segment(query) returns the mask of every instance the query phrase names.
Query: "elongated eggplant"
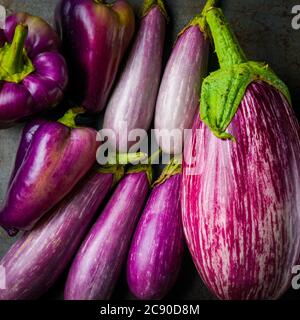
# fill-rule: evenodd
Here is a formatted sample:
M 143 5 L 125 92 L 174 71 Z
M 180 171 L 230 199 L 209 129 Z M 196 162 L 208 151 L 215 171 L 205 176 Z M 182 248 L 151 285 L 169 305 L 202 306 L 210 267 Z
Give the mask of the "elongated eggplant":
M 152 0 L 146 0 L 144 4 L 143 16 L 141 22 L 139 31 L 124 70 L 110 99 L 105 114 L 103 127 L 114 131 L 116 135 L 116 148 L 121 152 L 126 152 L 135 142 L 129 140 L 129 133 L 135 129 L 141 129 L 148 131 L 152 120 L 158 91 L 160 81 L 167 15 L 162 1 Z M 139 138 L 142 142 L 143 137 Z
M 46 121 L 38 126 L 38 127 L 29 139 L 29 146 L 26 135 L 28 133 L 25 127 L 25 132 L 18 152 L 21 156 L 25 145 L 27 149 L 22 161 L 18 155 L 17 160 L 18 169 L 14 170 L 8 190 L 0 212 L 0 222 L 3 227 L 7 229 L 13 228 L 23 230 L 30 230 L 38 220 L 68 194 L 76 184 L 88 171 L 95 162 L 96 158 L 96 152 L 99 145 L 96 138 L 97 133 L 96 130 L 88 128 L 72 128 L 72 120 L 75 116 L 77 111 L 70 110 L 59 122 L 54 122 Z
M 206 73 L 209 49 L 209 42 L 205 33 L 203 19 L 200 14 L 194 18 L 183 30 L 180 34 L 167 64 L 160 87 L 156 105 L 155 116 L 155 125 L 157 142 L 165 153 L 174 154 L 182 153 L 182 149 L 184 129 L 191 129 L 194 116 L 199 105 L 198 97 L 202 80 Z M 172 129 L 179 130 L 177 134 L 173 134 Z M 173 144 L 170 145 L 170 139 L 174 139 Z
M 62 38 L 62 47 L 68 64 L 70 75 L 71 92 L 77 103 L 85 107 L 87 111 L 93 113 L 101 111 L 106 105 L 109 94 L 113 84 L 122 58 L 133 36 L 135 27 L 135 20 L 133 10 L 126 0 L 118 0 L 113 4 L 108 4 L 103 0 L 61 0 L 57 6 L 56 15 L 56 22 L 58 31 Z
M 98 220 L 92 228 L 79 250 L 71 267 L 68 277 L 65 289 L 65 300 L 102 300 L 109 299 L 112 293 L 116 283 L 127 253 L 132 235 L 142 208 L 149 190 L 149 179 L 146 171 L 151 169 L 147 166 L 139 172 L 130 172 L 120 182 L 115 191 Z
M 127 264 L 127 279 L 131 292 L 137 297 L 144 300 L 153 299 L 162 299 L 173 286 L 177 278 L 181 265 L 183 250 L 183 232 L 181 220 L 180 192 L 181 182 L 181 167 L 176 162 L 172 161 L 166 168 L 160 178 L 155 185 L 148 200 L 139 222 L 132 241 Z
M 122 168 L 118 168 L 115 175 L 114 170 L 104 173 L 92 171 L 80 182 L 72 194 L 68 196 L 54 209 L 49 213 L 29 232 L 24 233 L 1 260 L 0 265 L 5 269 L 6 279 L 6 289 L 0 289 L 0 300 L 19 300 L 36 299 L 46 292 L 53 284 L 66 267 L 70 261 L 83 238 L 99 206 L 111 188 L 114 180 L 114 176 L 118 176 L 122 173 Z
M 202 278 L 210 290 L 220 299 L 278 299 L 291 284 L 292 268 L 297 262 L 300 251 L 300 151 L 299 126 L 289 101 L 288 89 L 266 65 L 248 61 L 228 25 L 220 9 L 212 7 L 205 15 L 214 41 L 221 68 L 205 79 L 202 87 L 200 116 L 196 117 L 191 141 L 186 146 L 183 174 L 182 215 L 185 234 L 193 259 Z

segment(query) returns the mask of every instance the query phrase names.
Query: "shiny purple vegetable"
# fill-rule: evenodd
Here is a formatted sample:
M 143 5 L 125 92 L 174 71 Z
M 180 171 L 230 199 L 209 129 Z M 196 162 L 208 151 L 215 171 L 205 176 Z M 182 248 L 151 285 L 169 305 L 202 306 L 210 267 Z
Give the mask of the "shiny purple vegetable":
M 58 52 L 60 42 L 58 37 L 54 30 L 45 21 L 38 17 L 32 16 L 26 13 L 18 13 L 7 17 L 4 30 L 6 43 L 1 43 L 0 54 L 0 78 L 1 82 L 0 91 L 0 128 L 8 127 L 12 125 L 16 122 L 34 114 L 55 106 L 61 101 L 68 81 L 67 69 L 65 60 Z
M 113 4 L 107 4 L 101 0 L 61 0 L 56 10 L 56 25 L 62 39 L 63 49 L 70 71 L 70 76 L 71 92 L 77 103 L 85 107 L 87 111 L 92 113 L 101 111 L 105 106 L 122 58 L 132 38 L 135 27 L 135 20 L 133 11 L 129 4 L 124 0 L 118 0 Z
M 49 213 L 39 221 L 37 225 L 30 231 L 23 234 L 0 261 L 0 265 L 5 268 L 6 278 L 6 289 L 0 289 L 0 300 L 25 300 L 38 298 L 50 288 L 64 270 L 72 258 L 87 230 L 97 210 L 105 197 L 111 188 L 114 180 L 114 173 L 104 173 L 91 171 L 76 187 L 71 195 L 69 195 Z
M 119 184 L 104 210 L 84 241 L 79 250 L 71 267 L 65 289 L 65 300 L 100 300 L 109 299 L 113 291 L 119 275 L 127 253 L 135 226 L 149 190 L 149 181 L 146 171 L 128 173 Z
M 214 43 L 220 65 L 220 69 L 210 74 L 204 81 L 202 86 L 200 116 L 195 119 L 192 138 L 186 146 L 183 170 L 182 207 L 182 216 L 185 236 L 195 264 L 205 284 L 220 299 L 240 300 L 277 299 L 291 286 L 293 266 L 297 264 L 300 251 L 300 127 L 291 105 L 287 87 L 266 64 L 247 60 L 245 55 L 224 16 L 222 10 L 211 5 L 205 15 Z
M 183 232 L 181 220 L 180 192 L 181 180 L 181 167 L 173 161 L 164 171 L 161 179 L 157 182 L 152 191 L 139 222 L 132 241 L 127 264 L 127 279 L 130 290 L 137 298 L 145 300 L 154 299 L 162 299 L 173 286 L 177 278 L 181 265 L 183 253 Z
M 39 126 L 32 136 L 28 136 L 30 141 L 28 146 L 26 146 L 26 134 L 29 135 L 26 130 L 18 153 L 21 155 L 25 152 L 22 161 L 18 156 L 16 166 L 20 167 L 13 172 L 14 177 L 11 180 L 0 214 L 0 223 L 5 229 L 14 228 L 24 230 L 30 230 L 37 221 L 48 211 L 64 197 L 87 172 L 95 162 L 96 158 L 96 152 L 99 144 L 96 140 L 97 131 L 89 128 L 71 128 L 69 122 L 76 114 L 71 110 L 58 122 L 54 122 L 46 121 Z M 23 149 L 24 145 L 28 150 Z
M 203 77 L 206 73 L 209 49 L 209 42 L 204 32 L 204 24 L 201 16 L 197 16 L 186 26 L 180 34 L 167 64 L 160 87 L 157 100 L 155 114 L 155 133 L 157 141 L 164 152 L 170 154 L 177 154 L 182 152 L 183 136 L 183 129 L 191 129 L 194 116 L 199 104 L 198 98 Z M 177 134 L 171 132 L 174 129 L 178 130 Z
M 128 136 L 131 131 L 135 129 L 141 129 L 148 131 L 152 120 L 158 91 L 160 81 L 167 15 L 162 1 L 152 0 L 146 0 L 144 4 L 143 16 L 141 22 L 133 47 L 125 67 L 109 101 L 105 114 L 103 127 L 114 131 L 116 135 L 116 148 L 121 152 L 126 152 L 136 142 L 131 140 Z M 143 137 L 139 139 L 142 141 Z

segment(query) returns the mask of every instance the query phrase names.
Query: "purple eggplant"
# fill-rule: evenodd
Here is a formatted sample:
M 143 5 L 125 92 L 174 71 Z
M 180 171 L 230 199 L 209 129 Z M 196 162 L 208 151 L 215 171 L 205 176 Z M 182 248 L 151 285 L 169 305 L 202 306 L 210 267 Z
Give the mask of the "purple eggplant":
M 14 170 L 4 203 L 0 213 L 0 223 L 5 229 L 14 228 L 24 230 L 30 230 L 37 221 L 66 195 L 87 172 L 95 162 L 96 158 L 96 152 L 99 145 L 96 139 L 97 134 L 96 130 L 88 128 L 72 128 L 64 124 L 71 123 L 71 119 L 77 114 L 72 110 L 59 122 L 54 122 L 46 121 L 39 126 L 32 136 L 26 151 L 23 149 L 26 144 L 22 143 L 18 152 L 21 154 L 25 151 L 23 159 L 21 163 L 17 163 L 18 169 Z M 26 141 L 27 138 L 23 136 L 22 142 Z M 29 133 L 25 129 L 25 136 Z
M 155 118 L 155 133 L 157 141 L 164 152 L 170 154 L 177 154 L 182 152 L 183 136 L 185 129 L 191 129 L 194 116 L 199 104 L 198 98 L 203 77 L 206 73 L 209 49 L 209 42 L 207 36 L 204 31 L 203 20 L 201 15 L 194 18 L 183 30 L 180 34 L 167 64 L 160 87 L 156 105 Z M 178 130 L 179 135 L 171 133 L 174 129 Z M 174 140 L 173 146 L 169 144 L 172 136 Z
M 29 232 L 24 233 L 1 260 L 0 265 L 5 268 L 6 278 L 6 289 L 0 289 L 0 300 L 23 300 L 39 298 L 43 294 L 51 287 L 67 266 L 75 253 L 91 222 L 98 208 L 112 186 L 114 179 L 114 173 L 103 173 L 93 170 L 79 183 L 72 194 L 68 196 L 50 212 L 38 222 L 34 229 Z
M 57 52 L 60 42 L 58 37 L 54 30 L 43 19 L 24 13 L 18 13 L 7 17 L 4 31 L 6 39 L 6 43 L 0 47 L 0 76 L 1 80 L 0 93 L 0 128 L 8 127 L 12 125 L 16 122 L 34 114 L 55 106 L 61 101 L 68 81 L 67 68 L 64 58 Z
M 130 147 L 134 144 L 134 141 L 129 141 L 128 134 L 135 129 L 141 129 L 148 131 L 152 120 L 160 81 L 166 24 L 167 14 L 162 1 L 152 0 L 145 0 L 143 16 L 141 21 L 140 28 L 126 65 L 109 101 L 104 118 L 104 128 L 113 130 L 116 135 L 116 143 L 117 149 L 121 152 L 127 152 Z M 142 141 L 143 137 L 139 139 Z
M 70 71 L 70 78 L 71 92 L 77 103 L 85 107 L 87 111 L 92 113 L 101 111 L 105 106 L 122 58 L 133 36 L 135 27 L 135 19 L 133 11 L 129 4 L 124 0 L 118 0 L 113 4 L 107 4 L 102 0 L 61 0 L 56 11 L 56 25 L 62 39 L 63 49 Z
M 248 61 L 224 16 L 221 9 L 211 5 L 205 16 L 213 39 L 220 64 L 220 68 L 205 79 L 202 86 L 200 116 L 195 117 L 192 139 L 186 146 L 183 170 L 182 207 L 182 216 L 185 236 L 195 264 L 205 284 L 219 299 L 240 300 L 277 299 L 291 286 L 292 268 L 297 264 L 300 250 L 300 153 L 299 124 L 291 106 L 287 87 L 266 64 Z
M 130 290 L 137 297 L 144 300 L 153 299 L 162 299 L 174 285 L 180 270 L 184 247 L 183 234 L 181 219 L 180 192 L 181 180 L 181 167 L 173 161 L 166 168 L 161 177 L 155 185 L 148 200 L 139 222 L 132 241 L 127 264 L 127 279 Z
M 69 273 L 65 289 L 65 300 L 100 300 L 109 299 L 113 291 L 126 256 L 132 235 L 140 212 L 146 199 L 149 189 L 149 177 L 143 169 L 142 171 L 128 173 L 119 184 L 104 210 L 84 241 L 76 256 Z

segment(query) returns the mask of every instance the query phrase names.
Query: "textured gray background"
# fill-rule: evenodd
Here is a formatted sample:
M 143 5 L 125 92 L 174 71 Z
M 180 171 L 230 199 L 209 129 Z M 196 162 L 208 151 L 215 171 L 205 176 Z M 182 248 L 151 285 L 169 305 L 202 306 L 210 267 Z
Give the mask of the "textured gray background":
M 279 0 L 245 0 L 241 1 L 229 0 L 223 0 L 222 6 L 249 58 L 256 60 L 267 61 L 278 74 L 288 85 L 291 91 L 295 110 L 299 117 L 300 93 L 299 89 L 300 83 L 300 31 L 294 31 L 291 26 L 292 15 L 291 10 L 294 5 L 300 4 L 300 0 L 289 1 Z M 209 299 L 213 298 L 200 280 L 189 256 L 186 254 L 181 274 L 175 288 L 168 297 L 173 299 Z M 195 14 L 199 13 L 205 1 L 201 0 L 165 0 L 171 19 L 168 35 L 166 58 L 169 54 L 174 40 L 181 29 Z M 0 203 L 4 196 L 11 168 L 20 136 L 22 125 L 9 129 L 0 131 Z M 57 0 L 0 0 L 0 4 L 4 5 L 11 11 L 26 11 L 32 14 L 39 15 L 51 23 L 53 22 L 53 13 Z M 128 292 L 124 276 L 123 274 L 117 286 L 114 299 L 132 298 Z M 55 287 L 44 298 L 52 299 L 61 298 L 64 279 L 63 275 Z M 13 240 L 9 238 L 0 230 L 0 257 L 5 253 Z M 291 290 L 284 298 L 300 299 L 300 293 Z M 129 0 L 138 14 L 142 1 L 143 0 Z M 211 61 L 211 68 L 216 67 L 215 58 L 212 54 Z

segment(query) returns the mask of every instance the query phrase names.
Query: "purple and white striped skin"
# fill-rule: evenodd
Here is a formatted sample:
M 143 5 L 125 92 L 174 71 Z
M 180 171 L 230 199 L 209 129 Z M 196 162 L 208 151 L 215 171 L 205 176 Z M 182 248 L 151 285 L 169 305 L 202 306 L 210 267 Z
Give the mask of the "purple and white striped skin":
M 94 225 L 79 250 L 71 267 L 65 289 L 65 300 L 105 300 L 109 299 L 113 291 L 122 267 L 126 257 L 132 235 L 149 190 L 149 180 L 145 172 L 127 174 L 119 184 L 98 220 Z
M 0 265 L 6 268 L 6 289 L 0 289 L 0 300 L 20 300 L 37 299 L 51 287 L 67 266 L 78 248 L 97 210 L 112 186 L 113 180 L 113 174 L 104 174 L 93 171 L 88 174 L 78 185 L 72 194 L 67 197 L 54 209 L 48 214 L 29 232 L 24 233 L 1 260 Z
M 5 229 L 12 228 L 23 230 L 30 230 L 41 217 L 67 195 L 81 178 L 85 175 L 95 162 L 97 149 L 100 144 L 96 141 L 97 131 L 89 128 L 71 128 L 59 122 L 46 122 L 41 124 L 34 134 L 23 160 L 18 170 L 14 172 L 15 176 L 11 180 L 3 205 L 0 211 L 0 223 Z
M 127 263 L 127 279 L 130 290 L 137 298 L 145 300 L 154 299 L 162 299 L 173 286 L 177 278 L 181 265 L 183 253 L 183 233 L 181 219 L 180 196 L 181 174 L 175 174 L 161 184 L 154 187 L 152 191 L 135 232 L 131 246 Z
M 183 170 L 182 215 L 186 239 L 198 271 L 208 288 L 220 299 L 278 299 L 291 284 L 292 268 L 297 262 L 300 251 L 300 153 L 299 126 L 291 107 L 282 94 L 268 84 L 254 82 L 248 88 L 236 114 L 227 131 L 234 136 L 237 142 L 223 141 L 215 137 L 209 128 L 202 123 L 199 116 L 195 119 L 192 141 L 186 145 L 185 164 Z
M 126 50 L 133 36 L 135 27 L 135 19 L 133 10 L 127 1 L 123 0 L 116 0 L 114 4 L 106 4 L 104 0 L 61 0 L 57 7 L 55 16 L 56 20 L 57 29 L 62 38 L 62 44 L 64 53 L 69 67 L 71 91 L 78 104 L 84 106 L 89 113 L 99 112 L 105 107 L 121 61 Z
M 156 105 L 155 118 L 155 129 L 160 130 L 167 130 L 167 133 L 156 131 L 155 133 L 157 141 L 163 151 L 168 154 L 178 154 L 182 152 L 183 136 L 183 130 L 191 128 L 196 110 L 199 106 L 199 95 L 202 79 L 206 73 L 209 49 L 209 42 L 205 35 L 201 30 L 199 23 L 195 20 L 197 22 L 192 22 L 180 35 L 173 50 L 164 73 L 160 87 Z M 170 146 L 168 137 L 173 129 L 178 129 L 181 135 L 174 135 L 174 144 Z M 162 134 L 166 139 L 160 138 Z
M 105 112 L 103 128 L 114 130 L 116 137 L 116 147 L 119 152 L 126 152 L 136 141 L 130 141 L 128 136 L 131 131 L 137 129 L 141 129 L 148 131 L 152 121 L 158 90 L 160 81 L 166 26 L 166 14 L 162 5 L 154 1 L 146 1 L 150 8 L 144 8 L 144 15 L 141 21 L 140 28 L 138 32 L 131 52 L 123 72 L 112 94 Z M 142 136 L 139 141 L 144 141 Z
M 23 66 L 19 65 L 15 71 L 16 65 L 9 66 L 7 71 L 11 76 L 16 73 L 20 73 L 17 79 L 7 81 L 6 78 L 2 78 L 0 89 L 0 128 L 5 128 L 11 126 L 16 122 L 34 114 L 55 106 L 61 101 L 68 81 L 67 67 L 64 59 L 58 52 L 60 42 L 58 36 L 48 23 L 40 18 L 24 13 L 17 13 L 7 17 L 4 32 L 8 43 L 12 42 L 18 26 L 22 25 L 28 27 L 28 33 L 24 40 L 25 42 L 24 47 L 32 66 L 29 73 L 23 72 Z M 23 47 L 22 40 L 18 44 Z M 26 29 L 20 32 L 26 33 Z M 21 49 L 19 54 L 23 54 Z M 1 49 L 5 47 L 1 46 Z

